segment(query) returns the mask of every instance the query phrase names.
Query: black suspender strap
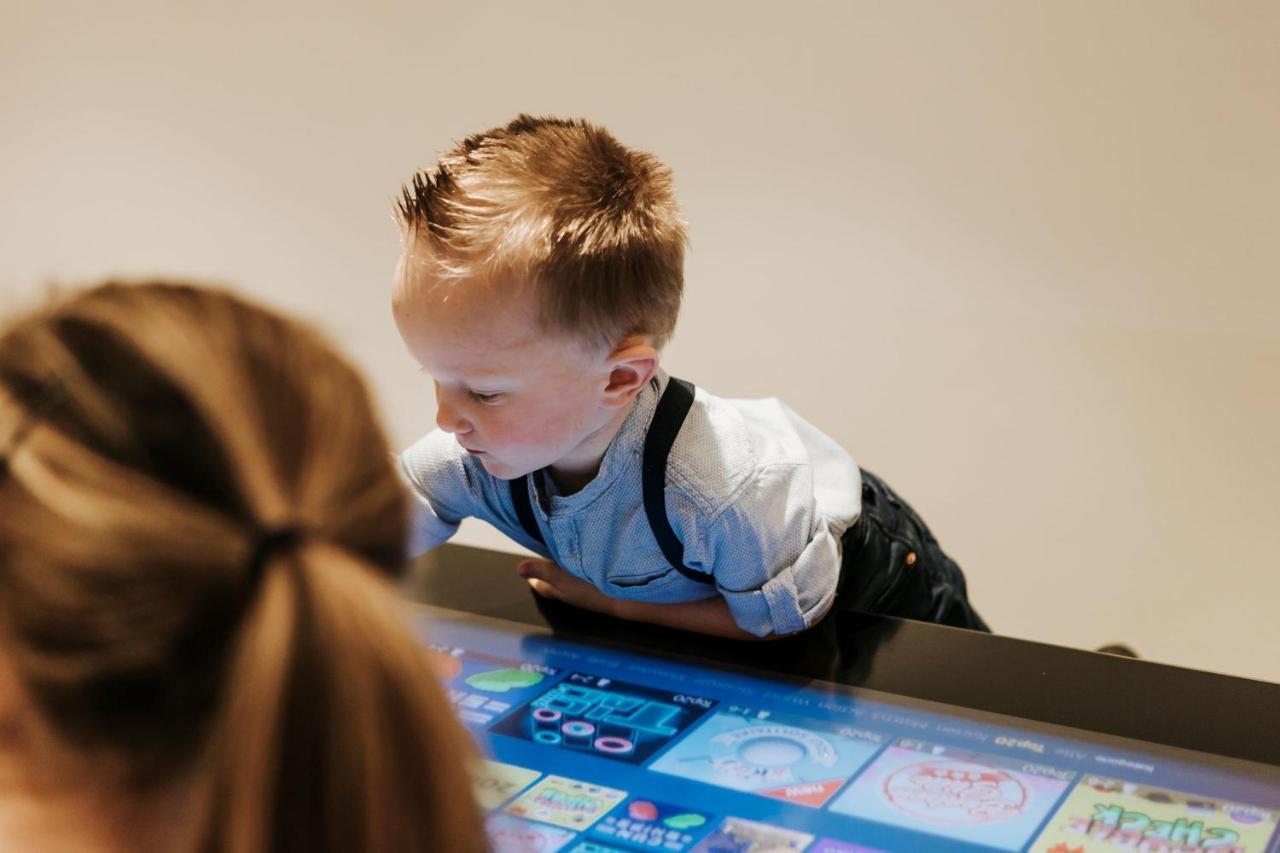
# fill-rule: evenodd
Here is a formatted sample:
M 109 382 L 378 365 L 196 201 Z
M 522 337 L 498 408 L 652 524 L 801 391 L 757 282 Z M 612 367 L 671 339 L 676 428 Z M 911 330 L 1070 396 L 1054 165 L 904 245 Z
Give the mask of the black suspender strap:
M 673 444 L 694 401 L 694 385 L 671 376 L 659 401 L 646 437 L 643 453 L 642 474 L 643 500 L 647 518 L 654 537 L 670 564 L 686 578 L 704 584 L 714 583 L 710 574 L 689 569 L 684 563 L 684 548 L 670 524 L 666 510 L 665 493 L 667 463 Z
M 519 522 L 527 534 L 538 543 L 545 545 L 545 540 L 542 534 L 532 507 L 530 496 L 531 483 L 529 474 L 509 481 L 509 483 L 513 502 Z

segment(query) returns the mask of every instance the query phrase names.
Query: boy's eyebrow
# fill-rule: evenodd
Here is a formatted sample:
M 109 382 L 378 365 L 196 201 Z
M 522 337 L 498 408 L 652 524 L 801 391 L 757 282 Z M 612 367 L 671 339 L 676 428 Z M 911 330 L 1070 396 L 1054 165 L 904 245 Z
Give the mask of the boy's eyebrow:
M 489 375 L 483 375 L 459 382 L 462 384 L 472 388 L 482 385 L 491 384 L 495 384 L 502 385 L 509 384 L 510 380 L 505 374 L 493 374 Z M 424 375 L 433 376 L 426 367 L 419 365 L 418 372 Z

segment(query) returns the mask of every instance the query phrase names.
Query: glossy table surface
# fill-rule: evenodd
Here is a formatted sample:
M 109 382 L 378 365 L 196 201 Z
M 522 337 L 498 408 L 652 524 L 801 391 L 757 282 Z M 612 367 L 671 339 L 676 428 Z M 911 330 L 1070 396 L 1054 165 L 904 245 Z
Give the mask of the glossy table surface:
M 840 683 L 916 698 L 1272 765 L 1280 766 L 1280 685 L 929 624 L 868 615 L 833 614 L 812 630 L 792 637 L 766 642 L 731 641 L 607 618 L 537 598 L 515 571 L 517 555 L 447 544 L 418 558 L 406 583 L 407 594 L 415 600 L 438 607 L 548 628 L 556 634 L 698 658 L 727 665 Z

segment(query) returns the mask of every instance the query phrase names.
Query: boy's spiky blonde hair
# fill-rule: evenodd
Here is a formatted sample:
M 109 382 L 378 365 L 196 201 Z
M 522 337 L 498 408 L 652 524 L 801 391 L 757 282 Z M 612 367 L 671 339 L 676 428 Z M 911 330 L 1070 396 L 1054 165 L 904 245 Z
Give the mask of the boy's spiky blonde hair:
M 468 137 L 403 188 L 397 211 L 407 237 L 425 252 L 436 276 L 456 280 L 480 277 L 531 282 L 537 289 L 541 321 L 546 329 L 578 335 L 593 344 L 612 347 L 629 334 L 646 334 L 661 348 L 674 331 L 682 294 L 685 228 L 673 191 L 670 170 L 653 156 L 624 147 L 605 129 L 585 121 L 519 116 L 507 125 Z

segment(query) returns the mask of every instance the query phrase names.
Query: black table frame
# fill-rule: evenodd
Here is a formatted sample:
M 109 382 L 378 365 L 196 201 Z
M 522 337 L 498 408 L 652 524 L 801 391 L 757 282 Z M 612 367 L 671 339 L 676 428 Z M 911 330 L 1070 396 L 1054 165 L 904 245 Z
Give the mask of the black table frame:
M 1280 685 L 924 623 L 867 615 L 834 613 L 812 630 L 792 637 L 762 642 L 733 641 L 611 619 L 538 598 L 515 573 L 518 555 L 459 545 L 445 545 L 417 559 L 405 586 L 409 597 L 434 606 L 551 629 L 556 634 L 697 658 L 799 678 L 818 679 L 920 699 L 1276 766 L 1275 778 L 1280 781 Z

